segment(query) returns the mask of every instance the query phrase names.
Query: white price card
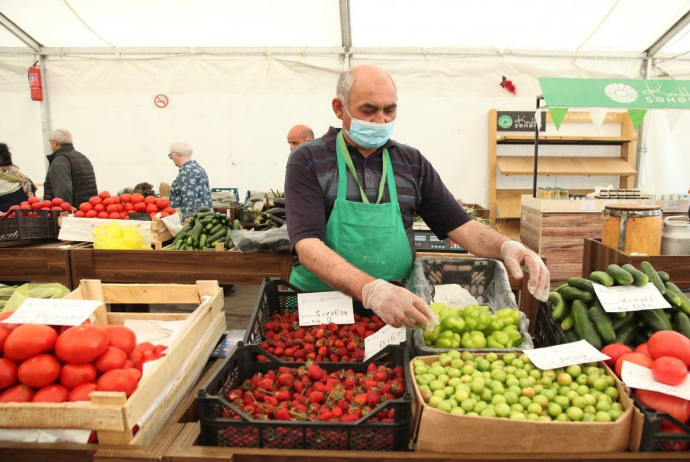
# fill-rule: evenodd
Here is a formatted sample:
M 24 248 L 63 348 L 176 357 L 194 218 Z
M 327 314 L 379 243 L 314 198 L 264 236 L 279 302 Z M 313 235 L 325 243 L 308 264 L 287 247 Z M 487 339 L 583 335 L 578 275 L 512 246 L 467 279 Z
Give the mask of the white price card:
M 298 294 L 298 300 L 299 322 L 300 326 L 307 326 L 334 323 L 339 325 L 354 324 L 354 311 L 352 298 L 349 297 L 340 292 L 315 292 L 309 293 Z
M 622 381 L 628 386 L 632 388 L 636 388 L 658 392 L 688 400 L 690 397 L 690 380 L 686 379 L 681 385 L 674 386 L 661 383 L 655 380 L 650 369 L 644 367 L 627 361 L 623 361 L 621 376 Z
M 581 211 L 592 211 L 596 210 L 595 205 L 595 201 L 591 200 L 584 200 L 580 202 L 580 207 Z
M 602 353 L 585 340 L 543 348 L 527 350 L 523 350 L 523 353 L 528 356 L 534 365 L 543 370 L 560 368 L 578 364 L 601 361 L 610 359 L 610 357 Z
M 667 211 L 676 210 L 678 207 L 678 201 L 676 200 L 673 200 L 669 201 L 663 201 L 662 211 Z
M 406 340 L 406 329 L 403 327 L 397 328 L 387 325 L 369 337 L 364 338 L 365 348 L 365 355 L 364 359 L 366 360 L 383 349 L 388 345 L 397 345 Z
M 653 309 L 665 309 L 672 307 L 659 291 L 654 284 L 650 283 L 640 287 L 635 285 L 606 287 L 600 284 L 594 283 L 593 285 L 596 294 L 605 311 L 611 313 L 648 310 Z
M 2 321 L 3 323 L 18 324 L 39 324 L 69 326 L 74 326 L 79 325 L 88 319 L 98 306 L 102 305 L 103 301 L 93 300 L 38 299 L 32 298 L 27 298 L 12 315 Z

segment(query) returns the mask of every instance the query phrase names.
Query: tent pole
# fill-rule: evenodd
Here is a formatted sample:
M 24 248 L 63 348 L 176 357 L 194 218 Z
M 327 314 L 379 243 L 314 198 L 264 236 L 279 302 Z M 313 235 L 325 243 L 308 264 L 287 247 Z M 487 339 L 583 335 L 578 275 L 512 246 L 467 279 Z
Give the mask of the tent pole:
M 343 57 L 344 71 L 350 68 L 351 51 L 352 43 L 352 37 L 350 7 L 350 0 L 340 0 L 339 3 L 340 23 L 341 29 L 341 43 L 343 50 Z
M 534 153 L 534 161 L 533 184 L 533 197 L 536 198 L 537 196 L 537 189 L 538 167 L 538 156 L 539 134 L 539 123 L 535 123 L 535 130 Z M 536 105 L 535 118 L 535 122 L 537 119 L 537 112 L 540 107 L 540 100 L 544 97 L 540 95 L 541 96 L 537 96 Z
M 40 102 L 41 120 L 44 154 L 47 156 L 52 153 L 49 141 L 50 132 L 52 131 L 51 120 L 50 93 L 49 92 L 47 70 L 45 64 L 45 58 L 43 55 L 39 55 L 39 62 L 42 74 L 43 97 L 43 101 Z M 49 164 L 47 157 L 44 157 L 45 164 L 47 173 Z
M 640 172 L 642 156 L 646 154 L 646 135 L 645 124 L 641 123 L 638 130 L 637 139 L 637 144 L 635 164 L 635 169 L 637 173 L 635 176 L 635 180 L 634 184 L 636 188 L 640 186 Z M 642 79 L 649 79 L 649 75 L 651 70 L 652 58 L 644 58 L 642 66 Z

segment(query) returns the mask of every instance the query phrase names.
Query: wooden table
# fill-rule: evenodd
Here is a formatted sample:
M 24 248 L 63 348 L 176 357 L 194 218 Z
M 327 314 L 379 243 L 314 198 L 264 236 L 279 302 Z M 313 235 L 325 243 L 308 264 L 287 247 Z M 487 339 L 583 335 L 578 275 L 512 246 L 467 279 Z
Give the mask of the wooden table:
M 71 243 L 58 241 L 52 242 L 15 241 L 10 243 L 0 243 L 0 281 L 19 282 L 50 282 L 59 283 L 72 289 L 71 280 L 69 250 L 63 247 Z
M 198 280 L 218 280 L 220 285 L 239 284 L 261 284 L 265 276 L 289 278 L 291 267 L 291 255 L 266 252 L 249 253 L 229 252 L 117 250 L 75 249 L 70 252 L 72 281 L 79 281 L 85 279 L 99 279 L 103 282 L 172 283 L 193 283 Z

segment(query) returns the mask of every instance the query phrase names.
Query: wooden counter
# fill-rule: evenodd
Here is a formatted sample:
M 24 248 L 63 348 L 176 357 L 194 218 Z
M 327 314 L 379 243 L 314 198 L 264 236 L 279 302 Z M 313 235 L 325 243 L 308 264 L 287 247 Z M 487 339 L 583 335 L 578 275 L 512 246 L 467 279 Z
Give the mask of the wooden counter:
M 220 285 L 239 284 L 261 284 L 265 276 L 280 277 L 288 280 L 291 268 L 291 255 L 270 253 L 209 252 L 197 251 L 155 251 L 75 249 L 70 252 L 72 280 L 77 281 L 84 279 L 99 279 L 105 283 L 115 282 L 160 283 L 193 283 L 198 280 L 218 280 Z
M 71 289 L 71 280 L 69 251 L 65 246 L 71 244 L 67 242 L 42 242 L 36 243 L 16 241 L 12 243 L 0 243 L 0 281 L 17 282 L 50 282 L 59 283 Z

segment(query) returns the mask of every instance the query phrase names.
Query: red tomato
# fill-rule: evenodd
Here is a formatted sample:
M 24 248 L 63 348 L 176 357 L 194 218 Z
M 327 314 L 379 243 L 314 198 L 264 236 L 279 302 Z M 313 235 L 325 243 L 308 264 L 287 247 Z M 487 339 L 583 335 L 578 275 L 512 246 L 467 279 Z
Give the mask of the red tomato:
M 629 353 L 621 356 L 618 359 L 615 366 L 616 373 L 620 378 L 622 367 L 623 361 L 631 362 L 650 369 L 654 361 L 649 357 L 640 353 Z
M 168 207 L 163 210 L 164 211 L 170 215 L 172 215 L 176 213 L 175 209 L 172 208 L 172 207 Z
M 127 219 L 128 217 L 128 216 L 127 212 L 122 211 L 120 212 L 119 213 L 120 219 Z
M 674 331 L 658 331 L 650 337 L 647 344 L 650 355 L 654 359 L 666 356 L 674 357 L 680 359 L 686 366 L 690 366 L 690 339 L 679 333 Z
M 7 358 L 17 362 L 22 361 L 28 358 L 42 353 L 51 351 L 55 345 L 57 337 L 57 332 L 49 326 L 36 324 L 26 324 L 17 326 L 7 338 L 4 345 L 4 353 Z
M 99 197 L 104 200 L 111 197 L 109 192 L 107 191 L 103 191 L 98 194 Z
M 49 385 L 37 391 L 34 396 L 32 402 L 45 402 L 58 403 L 67 402 L 69 395 L 69 390 L 61 385 Z
M 36 197 L 29 197 L 27 200 L 28 203 L 31 204 L 39 202 L 41 202 L 41 200 Z
M 100 197 L 96 196 L 95 197 L 91 197 L 89 200 L 89 203 L 95 207 L 95 206 L 100 204 L 102 203 L 102 199 Z
M 112 346 L 108 346 L 104 353 L 97 358 L 94 362 L 96 369 L 101 373 L 116 369 L 122 369 L 125 365 L 127 361 L 127 354 L 118 348 Z
M 68 389 L 73 389 L 85 383 L 90 383 L 95 382 L 97 375 L 97 371 L 93 364 L 68 364 L 63 365 L 60 376 L 60 383 Z
M 68 400 L 71 402 L 84 401 L 90 401 L 89 395 L 98 388 L 96 383 L 85 383 L 74 388 L 69 394 Z
M 163 353 L 167 348 L 167 346 L 161 345 L 156 345 L 153 350 L 153 352 L 157 359 L 165 355 Z
M 130 212 L 130 211 L 134 210 L 134 205 L 130 203 L 125 203 L 124 205 L 124 209 L 126 212 Z
M 94 206 L 94 210 L 99 213 L 105 211 L 105 206 L 102 204 L 98 204 Z
M 123 367 L 123 369 L 127 370 L 128 369 L 134 368 L 134 365 L 132 361 L 128 359 Z
M 103 200 L 102 204 L 107 207 L 107 206 L 112 205 L 114 204 L 114 200 L 111 198 L 107 198 Z
M 118 208 L 117 205 L 113 204 L 111 204 L 106 206 L 106 212 L 107 212 L 111 214 L 114 212 L 118 212 Z
M 119 348 L 127 354 L 130 354 L 135 349 L 136 343 L 136 336 L 132 330 L 122 325 L 109 325 L 105 327 L 111 347 L 112 346 Z
M 117 211 L 120 213 L 124 211 L 125 210 L 123 205 L 121 204 L 117 204 L 116 207 L 117 207 Z
M 651 369 L 655 380 L 662 383 L 675 386 L 684 382 L 688 374 L 688 368 L 681 360 L 673 357 L 661 357 L 653 361 L 654 362 Z
M 0 389 L 8 388 L 16 383 L 17 379 L 17 365 L 13 362 L 3 357 L 0 361 Z
M 131 361 L 135 366 L 140 363 L 143 356 L 143 352 L 135 350 L 133 352 L 129 354 L 129 361 Z
M 42 207 L 42 202 L 35 202 L 31 204 L 31 208 L 34 210 L 40 210 L 43 206 Z
M 142 352 L 148 351 L 153 351 L 155 347 L 154 345 L 149 342 L 143 342 L 143 343 L 136 345 L 135 349 L 133 350 Z
M 138 203 L 144 202 L 145 199 L 144 198 L 140 193 L 134 193 L 131 198 L 131 202 L 135 204 Z
M 84 213 L 83 211 L 77 211 L 76 213 L 75 211 L 74 217 L 86 217 L 86 213 Z M 92 210 L 88 212 L 87 213 L 92 213 L 94 217 L 96 214 L 96 212 Z
M 120 195 L 120 198 L 123 203 L 127 203 L 131 202 L 132 198 L 132 195 L 127 193 Z
M 53 198 L 51 202 L 53 206 L 60 206 L 64 201 L 62 199 L 58 198 Z
M 137 389 L 138 383 L 133 374 L 124 369 L 117 369 L 115 370 L 111 370 L 103 374 L 99 379 L 97 383 L 98 387 L 97 388 L 98 391 L 120 391 L 125 392 L 128 397 Z
M 624 355 L 622 354 L 632 353 L 632 349 L 626 345 L 621 343 L 616 343 L 607 345 L 602 349 L 602 353 L 610 357 L 611 359 L 605 361 L 609 367 L 615 367 L 616 362 L 620 356 Z
M 0 402 L 31 402 L 33 398 L 34 394 L 34 390 L 31 388 L 21 384 L 12 387 L 4 391 L 0 396 Z
M 651 357 L 648 350 L 647 343 L 644 343 L 639 345 L 635 348 L 634 352 L 644 354 Z
M 79 205 L 79 210 L 85 213 L 91 210 L 93 210 L 93 205 L 87 202 L 85 202 Z
M 29 204 L 22 204 L 20 207 L 20 209 L 24 209 L 24 210 L 28 209 L 32 209 L 32 206 Z
M 114 204 L 121 204 L 121 200 L 119 196 L 114 196 L 110 197 L 112 198 Z
M 160 212 L 161 216 L 160 214 L 161 218 L 162 218 L 170 216 L 170 214 L 164 211 Z
M 108 340 L 106 332 L 104 328 L 92 325 L 81 325 L 70 328 L 59 336 L 55 344 L 55 350 L 57 357 L 66 362 L 79 364 L 91 362 L 105 351 L 108 345 Z
M 168 207 L 169 207 L 169 200 L 166 198 L 159 198 L 161 199 L 157 199 L 155 203 L 156 203 L 157 207 L 162 210 Z
M 142 377 L 142 371 L 139 370 L 135 368 L 128 368 L 130 369 L 125 369 L 123 370 L 129 373 L 134 377 L 137 382 L 138 383 Z
M 60 372 L 61 368 L 60 364 L 54 356 L 50 354 L 39 354 L 28 359 L 20 364 L 17 373 L 18 380 L 25 385 L 36 388 L 42 388 L 56 381 L 60 376 Z
M 158 208 L 155 203 L 149 203 L 146 208 L 146 212 L 150 214 L 151 213 L 156 213 L 158 212 Z M 153 197 L 151 196 L 150 196 L 146 198 L 148 199 L 149 197 Z
M 133 210 L 136 212 L 143 212 L 146 210 L 147 204 L 142 201 L 140 202 L 138 202 L 134 203 L 134 205 Z
M 121 218 L 119 213 L 117 212 L 111 212 L 108 217 L 109 219 L 113 219 L 117 220 Z
M 681 422 L 686 422 L 690 416 L 690 401 L 684 399 L 661 393 L 642 389 L 636 389 L 635 395 L 643 405 L 661 412 L 667 413 L 676 419 Z
M 0 313 L 0 321 L 1 321 L 8 318 L 9 317 L 14 313 L 9 311 L 8 312 Z M 0 325 L 5 327 L 11 330 L 13 330 L 20 324 L 14 324 L 2 323 Z
M 4 325 L 0 325 L 0 355 L 1 357 L 4 351 L 4 344 L 7 338 L 13 330 Z
M 143 200 L 148 204 L 154 204 L 157 202 L 157 198 L 154 196 L 148 196 Z
M 41 203 L 41 207 L 43 208 L 47 208 L 50 209 L 52 206 L 52 202 L 49 200 L 45 200 Z
M 95 218 L 98 216 L 98 212 L 94 210 L 90 210 L 92 211 L 86 212 L 85 217 L 88 218 Z
M 57 207 L 53 206 L 51 209 L 51 211 L 63 211 L 61 207 Z
M 106 219 L 110 216 L 109 215 L 108 213 L 103 211 L 104 212 L 99 212 L 98 217 L 98 218 L 102 219 Z

